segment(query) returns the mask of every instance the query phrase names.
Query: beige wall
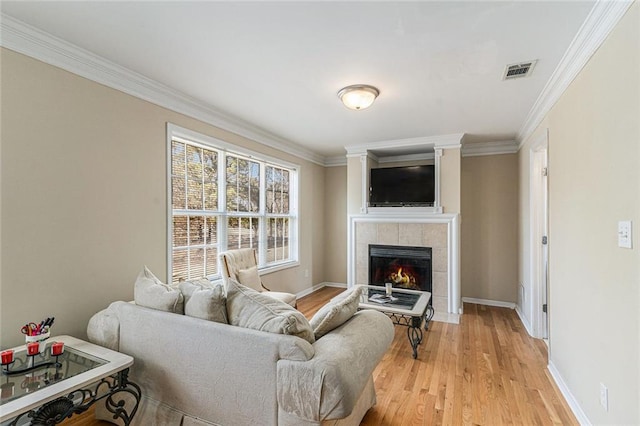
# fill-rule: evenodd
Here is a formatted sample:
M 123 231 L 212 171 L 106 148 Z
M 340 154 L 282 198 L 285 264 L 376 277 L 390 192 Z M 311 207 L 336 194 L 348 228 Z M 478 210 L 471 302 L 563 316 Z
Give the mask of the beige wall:
M 266 276 L 264 281 L 276 289 L 298 292 L 324 280 L 324 168 L 141 100 L 3 48 L 1 52 L 2 140 L 1 152 L 2 260 L 0 296 L 1 347 L 17 345 L 21 340 L 19 325 L 49 316 L 56 316 L 55 333 L 83 337 L 89 316 L 116 300 L 130 300 L 133 296 L 133 282 L 145 263 L 160 277 L 166 278 L 166 214 L 166 126 L 168 122 L 300 165 L 300 266 Z
M 537 134 L 549 128 L 549 196 L 550 362 L 557 370 L 589 421 L 594 424 L 640 424 L 640 291 L 640 241 L 637 234 L 640 214 L 640 4 L 636 2 L 552 109 Z M 635 226 L 632 250 L 617 247 L 617 223 L 621 220 L 632 220 Z M 608 386 L 609 410 L 605 411 L 599 404 L 599 383 Z M 535 134 L 521 150 L 521 176 L 525 176 L 528 168 L 528 147 Z M 526 205 L 529 194 L 526 185 L 522 183 L 521 206 Z M 528 254 L 528 244 L 522 241 L 520 248 L 525 259 Z
M 461 161 L 461 211 L 463 219 L 461 226 L 461 287 L 462 297 L 466 297 L 508 302 L 516 302 L 518 273 L 517 237 L 518 221 L 518 157 L 515 153 L 491 156 L 463 157 Z
M 324 203 L 325 225 L 324 229 L 325 233 L 325 280 L 329 282 L 336 283 L 346 284 L 347 280 L 347 212 L 347 167 L 345 166 L 327 168 L 325 174 L 325 190 Z

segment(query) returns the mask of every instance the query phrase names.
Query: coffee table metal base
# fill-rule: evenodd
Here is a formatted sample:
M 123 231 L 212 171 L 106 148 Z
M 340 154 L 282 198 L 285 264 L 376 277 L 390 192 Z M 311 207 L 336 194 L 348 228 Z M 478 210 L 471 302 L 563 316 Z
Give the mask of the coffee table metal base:
M 386 312 L 382 311 L 394 322 L 394 324 L 408 327 L 407 330 L 407 336 L 413 351 L 412 355 L 415 360 L 417 357 L 417 351 L 418 345 L 420 345 L 423 339 L 422 323 L 424 322 L 424 330 L 428 330 L 428 324 L 433 317 L 435 312 L 432 306 L 428 305 L 426 310 L 423 316 L 415 316 Z
M 22 424 L 26 419 L 31 418 L 30 425 L 53 425 L 58 424 L 75 414 L 83 413 L 98 401 L 104 400 L 106 409 L 113 414 L 113 420 L 121 419 L 125 425 L 129 425 L 136 414 L 141 397 L 141 389 L 137 384 L 128 380 L 129 369 L 127 368 L 109 377 L 101 379 L 93 389 L 78 389 L 73 391 L 66 396 L 60 397 L 37 408 L 23 413 L 14 419 L 9 425 L 14 426 Z M 135 401 L 131 409 L 127 411 L 125 398 L 126 394 L 132 396 Z

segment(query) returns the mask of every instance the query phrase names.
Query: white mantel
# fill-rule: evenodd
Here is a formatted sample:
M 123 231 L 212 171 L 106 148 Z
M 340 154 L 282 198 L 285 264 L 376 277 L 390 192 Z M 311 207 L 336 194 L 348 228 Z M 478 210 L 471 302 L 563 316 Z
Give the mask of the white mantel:
M 368 272 L 368 244 L 385 244 L 413 246 L 434 246 L 434 256 L 433 304 L 436 312 L 433 320 L 446 322 L 459 323 L 459 317 L 462 312 L 460 284 L 460 215 L 456 213 L 444 214 L 429 214 L 413 211 L 409 208 L 388 208 L 385 212 L 370 212 L 366 214 L 350 215 L 348 226 L 348 259 L 347 282 L 349 287 L 358 284 L 369 284 L 361 281 L 368 279 L 368 273 L 361 273 L 364 267 Z

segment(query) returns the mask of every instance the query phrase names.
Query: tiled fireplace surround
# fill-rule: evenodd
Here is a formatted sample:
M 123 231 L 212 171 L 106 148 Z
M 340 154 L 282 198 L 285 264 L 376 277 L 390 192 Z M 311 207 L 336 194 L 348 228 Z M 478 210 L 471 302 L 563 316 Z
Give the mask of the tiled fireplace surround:
M 349 268 L 349 285 L 358 284 L 367 284 L 369 275 L 368 248 L 369 244 L 377 244 L 407 246 L 420 246 L 432 248 L 432 290 L 433 304 L 436 314 L 433 320 L 458 323 L 460 306 L 459 299 L 459 275 L 458 246 L 456 242 L 458 237 L 458 215 L 444 215 L 428 215 L 432 218 L 408 219 L 400 219 L 389 217 L 382 217 L 376 218 L 369 215 L 362 215 L 352 216 L 350 221 Z

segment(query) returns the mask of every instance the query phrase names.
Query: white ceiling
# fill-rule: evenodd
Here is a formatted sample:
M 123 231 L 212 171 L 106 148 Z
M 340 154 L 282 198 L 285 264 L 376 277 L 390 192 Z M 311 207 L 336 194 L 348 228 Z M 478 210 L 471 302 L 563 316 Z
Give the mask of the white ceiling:
M 176 90 L 286 140 L 326 157 L 344 155 L 346 146 L 401 139 L 465 133 L 465 143 L 515 140 L 533 106 L 594 4 L 594 1 L 349 2 L 54 2 L 1 1 L 2 12 Z M 370 109 L 352 112 L 341 105 L 335 93 L 344 86 L 359 83 L 377 86 L 382 93 Z M 502 81 L 505 65 L 538 59 L 531 77 Z

